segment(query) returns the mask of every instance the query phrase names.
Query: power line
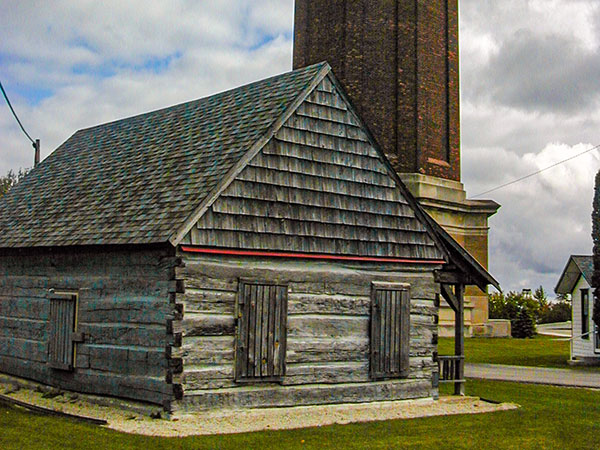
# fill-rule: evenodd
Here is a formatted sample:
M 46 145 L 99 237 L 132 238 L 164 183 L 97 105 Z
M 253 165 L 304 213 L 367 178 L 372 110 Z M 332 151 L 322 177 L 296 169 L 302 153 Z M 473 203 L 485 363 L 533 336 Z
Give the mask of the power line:
M 557 166 L 581 156 L 599 148 L 600 148 L 600 144 L 585 151 L 561 161 L 558 162 L 547 167 L 530 174 L 509 182 L 496 187 L 476 195 L 470 198 L 476 198 L 498 190 L 511 185 L 532 177 Z
M 35 145 L 36 143 L 27 132 L 24 128 L 20 120 L 10 102 L 1 82 L 0 83 L 0 89 L 13 115 L 18 123 L 20 127 L 23 132 L 31 142 Z

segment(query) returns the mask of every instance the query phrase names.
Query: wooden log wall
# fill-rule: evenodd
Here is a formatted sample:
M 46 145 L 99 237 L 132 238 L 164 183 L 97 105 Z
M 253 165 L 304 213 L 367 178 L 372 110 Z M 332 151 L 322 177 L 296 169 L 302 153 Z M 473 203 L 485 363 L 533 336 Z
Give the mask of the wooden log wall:
M 177 337 L 169 327 L 174 318 L 180 318 L 173 302 L 177 286 L 174 267 L 179 263 L 170 249 L 149 249 L 131 248 L 126 250 L 108 249 L 75 248 L 51 251 L 11 251 L 0 255 L 0 371 L 70 390 L 129 398 L 168 405 L 179 388 L 168 383 L 169 371 L 175 364 L 167 358 Z M 48 365 L 48 350 L 51 289 L 78 293 L 77 331 L 84 333 L 84 342 L 75 344 L 74 371 L 52 370 Z
M 436 287 L 430 267 L 401 265 L 388 265 L 208 256 L 181 253 L 185 266 L 180 275 L 185 278 L 185 294 L 177 294 L 177 300 L 184 308 L 183 320 L 174 323 L 175 330 L 182 333 L 182 346 L 175 355 L 183 359 L 184 372 L 177 382 L 181 382 L 184 392 L 183 400 L 175 404 L 174 409 L 191 410 L 217 407 L 262 406 L 351 402 L 430 397 L 436 394 L 432 386 L 432 373 L 438 368 L 433 358 L 437 345 L 437 326 Z M 237 384 L 234 379 L 236 322 L 234 317 L 239 278 L 288 285 L 288 302 L 286 374 L 281 383 Z M 407 378 L 377 382 L 371 380 L 369 372 L 369 321 L 372 281 L 409 283 L 411 291 L 410 314 L 410 368 Z

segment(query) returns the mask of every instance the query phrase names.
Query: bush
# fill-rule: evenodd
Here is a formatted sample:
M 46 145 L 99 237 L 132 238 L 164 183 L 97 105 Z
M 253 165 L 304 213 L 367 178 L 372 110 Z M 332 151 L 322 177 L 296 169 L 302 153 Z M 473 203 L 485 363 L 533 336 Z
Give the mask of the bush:
M 516 319 L 511 320 L 511 334 L 513 338 L 521 338 L 519 339 L 529 338 L 533 337 L 536 333 L 535 323 L 532 312 L 526 307 L 522 307 L 518 313 Z
M 489 315 L 491 319 L 503 319 L 516 320 L 522 308 L 527 308 L 536 322 L 539 319 L 542 307 L 540 303 L 533 297 L 511 291 L 505 295 L 502 293 L 494 293 L 489 296 Z
M 571 311 L 572 307 L 570 303 L 564 300 L 559 302 L 548 305 L 542 312 L 538 323 L 550 323 L 563 322 L 571 320 Z

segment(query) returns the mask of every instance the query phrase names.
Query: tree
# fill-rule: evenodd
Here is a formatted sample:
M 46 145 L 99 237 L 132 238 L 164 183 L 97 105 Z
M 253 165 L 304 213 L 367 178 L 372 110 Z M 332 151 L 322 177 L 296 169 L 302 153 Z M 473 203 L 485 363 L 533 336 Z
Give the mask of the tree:
M 10 169 L 6 176 L 0 177 L 0 198 L 4 196 L 12 187 L 23 179 L 30 169 L 18 169 L 20 170 L 16 173 L 11 170 Z
M 594 296 L 593 321 L 600 327 L 600 171 L 596 174 L 595 183 L 595 190 L 593 202 L 592 221 L 593 254 L 593 265 L 594 269 L 592 279 L 592 285 Z
M 528 308 L 523 306 L 518 313 L 516 319 L 511 320 L 511 331 L 512 337 L 522 339 L 526 338 L 530 338 L 534 336 L 536 332 L 535 321 L 531 312 Z
M 539 320 L 541 312 L 540 303 L 532 296 L 510 291 L 506 294 L 500 293 L 489 294 L 489 314 L 491 319 L 507 319 L 511 321 L 511 331 L 512 337 L 519 338 L 531 337 L 535 332 L 535 323 Z

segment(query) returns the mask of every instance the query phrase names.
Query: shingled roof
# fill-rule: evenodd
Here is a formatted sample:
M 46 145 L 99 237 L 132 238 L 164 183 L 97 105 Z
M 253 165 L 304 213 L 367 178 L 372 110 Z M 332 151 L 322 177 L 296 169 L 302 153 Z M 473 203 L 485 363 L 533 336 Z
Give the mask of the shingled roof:
M 241 87 L 209 97 L 78 131 L 32 171 L 0 201 L 0 247 L 18 247 L 117 244 L 162 243 L 168 242 L 176 227 L 182 224 L 248 150 L 303 92 L 326 64 L 318 64 Z
M 558 294 L 571 294 L 581 276 L 585 279 L 589 285 L 591 285 L 594 268 L 593 265 L 593 256 L 581 255 L 571 255 L 563 271 L 555 288 L 555 292 Z

